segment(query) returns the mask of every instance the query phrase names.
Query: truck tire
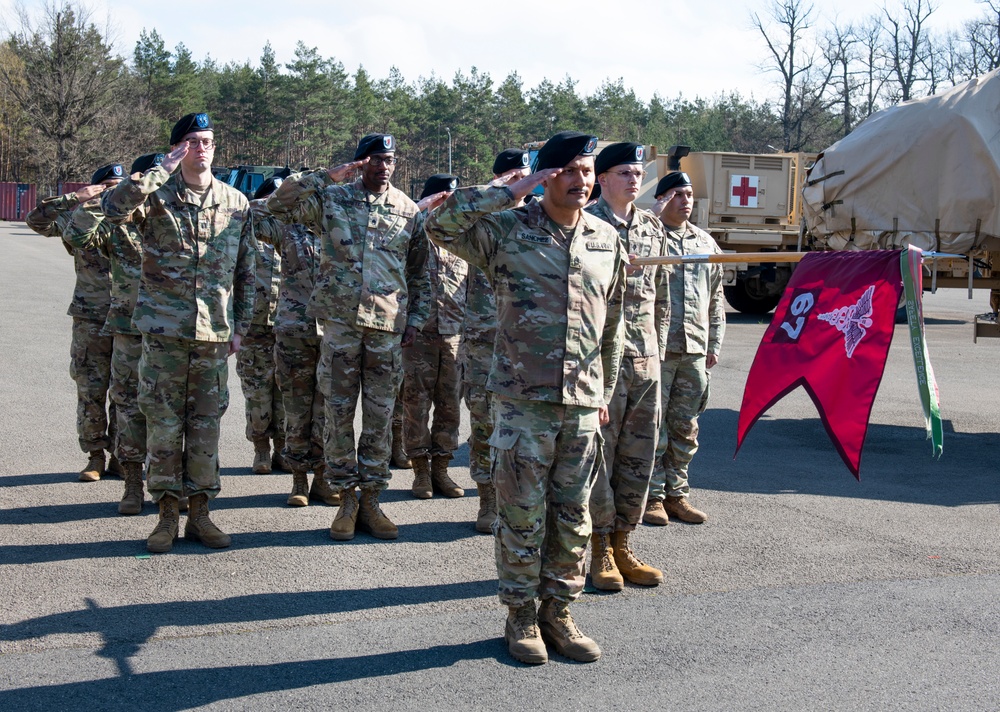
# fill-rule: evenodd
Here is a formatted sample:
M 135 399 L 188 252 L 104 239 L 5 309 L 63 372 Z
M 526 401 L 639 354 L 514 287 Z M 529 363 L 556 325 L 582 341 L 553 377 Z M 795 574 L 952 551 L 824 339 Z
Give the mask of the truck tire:
M 780 300 L 782 293 L 774 294 L 762 293 L 751 286 L 751 282 L 739 277 L 734 285 L 723 287 L 726 299 L 733 308 L 744 314 L 759 315 L 767 314 L 775 308 Z

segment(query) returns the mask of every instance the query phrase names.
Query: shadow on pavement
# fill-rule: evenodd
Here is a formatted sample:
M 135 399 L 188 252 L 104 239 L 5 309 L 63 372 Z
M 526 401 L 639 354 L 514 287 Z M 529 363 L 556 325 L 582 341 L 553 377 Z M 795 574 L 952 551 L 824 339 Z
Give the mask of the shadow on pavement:
M 508 657 L 500 639 L 488 639 L 479 641 L 373 655 L 268 664 L 183 669 L 132 674 L 127 672 L 115 678 L 0 691 L 0 709 L 15 710 L 90 709 L 162 712 L 191 709 L 222 701 L 279 691 L 449 667 L 465 660 L 490 659 L 516 666 Z
M 1000 502 L 1000 475 L 993 462 L 983 460 L 983 453 L 996 453 L 1000 447 L 1000 433 L 956 433 L 948 420 L 944 424 L 944 463 L 931 458 L 929 443 L 922 428 L 875 424 L 869 426 L 861 463 L 861 482 L 855 479 L 839 457 L 818 417 L 806 420 L 763 417 L 755 424 L 734 462 L 731 457 L 735 447 L 738 412 L 711 408 L 700 417 L 702 446 L 691 466 L 692 488 L 758 494 L 803 494 L 903 502 L 952 507 L 971 504 L 990 504 Z M 799 463 L 794 469 L 785 463 Z

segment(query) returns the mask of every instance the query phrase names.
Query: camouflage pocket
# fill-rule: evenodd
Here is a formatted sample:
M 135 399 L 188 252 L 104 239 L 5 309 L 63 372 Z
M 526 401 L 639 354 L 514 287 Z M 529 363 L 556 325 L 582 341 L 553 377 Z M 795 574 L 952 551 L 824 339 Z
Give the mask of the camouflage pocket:
M 72 379 L 76 381 L 78 377 L 86 373 L 87 361 L 87 347 L 83 338 L 73 338 L 71 345 L 71 355 L 69 372 Z
M 708 399 L 709 401 L 711 373 L 706 370 L 705 377 L 705 386 L 699 405 L 697 413 L 700 415 L 707 409 Z
M 522 492 L 518 479 L 517 451 L 516 446 L 521 433 L 517 430 L 502 427 L 494 429 L 487 442 L 491 447 L 491 477 L 497 491 L 498 498 L 505 502 L 517 502 L 521 496 Z

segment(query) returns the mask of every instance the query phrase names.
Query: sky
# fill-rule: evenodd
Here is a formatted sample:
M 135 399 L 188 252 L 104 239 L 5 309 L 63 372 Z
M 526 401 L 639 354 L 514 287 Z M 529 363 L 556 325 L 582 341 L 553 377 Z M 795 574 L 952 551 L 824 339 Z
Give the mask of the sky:
M 520 3 L 383 0 L 379 3 L 305 0 L 220 2 L 183 4 L 128 0 L 82 0 L 98 26 L 110 23 L 118 52 L 130 58 L 141 31 L 156 29 L 170 50 L 183 41 L 197 61 L 209 56 L 221 65 L 230 62 L 258 64 L 264 44 L 269 41 L 280 64 L 291 60 L 298 40 L 341 62 L 349 74 L 361 65 L 376 79 L 385 77 L 395 65 L 409 82 L 434 75 L 446 80 L 475 66 L 498 84 L 515 70 L 528 90 L 545 78 L 557 83 L 567 75 L 577 81 L 577 93 L 589 96 L 607 81 L 621 80 L 645 102 L 657 93 L 662 97 L 710 98 L 729 91 L 762 101 L 773 97 L 775 75 L 760 71 L 767 52 L 760 33 L 751 25 L 751 11 L 766 17 L 769 0 L 707 0 L 670 3 L 663 0 L 620 0 L 613 2 L 546 0 Z M 826 8 L 834 3 L 815 3 L 816 27 L 860 21 L 887 8 L 898 7 L 902 0 L 836 0 L 836 15 Z M 980 16 L 985 8 L 974 0 L 932 0 L 937 9 L 929 21 L 934 31 L 958 30 L 966 20 Z M 15 0 L 0 0 L 0 26 L 16 26 Z M 21 0 L 28 13 L 37 13 L 45 4 L 39 0 Z

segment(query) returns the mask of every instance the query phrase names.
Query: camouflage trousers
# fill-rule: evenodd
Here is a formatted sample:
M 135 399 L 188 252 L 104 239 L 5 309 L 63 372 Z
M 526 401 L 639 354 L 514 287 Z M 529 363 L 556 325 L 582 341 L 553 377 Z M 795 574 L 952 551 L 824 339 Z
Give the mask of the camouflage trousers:
M 494 447 L 493 478 L 496 489 L 498 516 L 494 526 L 500 601 L 509 606 L 519 606 L 538 597 L 571 602 L 582 594 L 585 578 L 585 551 L 592 530 L 587 504 L 602 454 L 598 409 L 552 403 L 511 399 L 494 394 L 494 430 L 489 443 Z
M 688 482 L 688 467 L 698 448 L 698 416 L 706 409 L 709 396 L 710 375 L 706 367 L 706 355 L 669 353 L 661 364 L 661 407 L 662 417 L 653 472 L 650 483 L 649 499 L 662 501 L 668 496 L 688 496 L 690 489 Z
M 117 441 L 115 453 L 120 462 L 143 463 L 146 457 L 146 442 L 147 436 L 146 419 L 138 405 L 138 387 L 139 377 L 138 370 L 142 352 L 142 339 L 141 335 L 117 334 L 113 336 L 114 344 L 111 366 L 111 384 L 109 392 L 110 397 L 115 406 L 117 426 Z
M 246 437 L 251 442 L 261 439 L 283 438 L 285 416 L 281 396 L 275 380 L 275 336 L 272 328 L 265 325 L 252 324 L 243 339 L 237 355 L 236 367 L 245 401 Z
M 460 420 L 461 378 L 458 358 L 461 335 L 421 334 L 417 334 L 415 342 L 402 351 L 404 373 L 403 394 L 405 452 L 408 457 L 435 456 L 450 456 L 457 449 Z M 433 424 L 431 425 L 431 410 L 433 406 Z
M 609 423 L 600 429 L 604 440 L 603 465 L 598 472 L 590 500 L 590 508 L 594 532 L 606 534 L 616 531 L 633 531 L 642 517 L 654 463 L 660 419 L 660 362 L 658 356 L 646 357 L 625 356 L 620 366 L 615 393 L 609 407 Z
M 391 477 L 389 462 L 391 451 L 391 418 L 402 378 L 401 334 L 324 320 L 319 373 L 320 385 L 325 401 L 324 453 L 327 481 L 336 490 L 357 486 L 385 489 Z M 359 397 L 361 401 L 362 432 L 356 441 L 354 423 Z
M 147 421 L 147 486 L 152 499 L 157 501 L 168 492 L 177 497 L 204 493 L 213 499 L 220 490 L 218 449 L 220 420 L 228 406 L 228 343 L 197 341 L 146 334 L 142 336 L 142 354 L 139 364 L 139 406 Z
M 315 469 L 323 459 L 324 399 L 319 387 L 318 377 L 321 337 L 302 338 L 276 333 L 275 338 L 275 374 L 283 406 L 285 422 L 285 446 L 282 456 L 296 469 Z
M 491 451 L 489 439 L 493 431 L 491 407 L 492 396 L 486 389 L 487 378 L 492 362 L 493 342 L 463 341 L 460 351 L 460 359 L 462 367 L 462 393 L 470 415 L 469 457 L 471 478 L 478 484 L 488 484 L 491 480 Z
M 70 375 L 77 387 L 77 415 L 76 424 L 80 448 L 84 453 L 99 450 L 112 450 L 115 438 L 116 418 L 113 401 L 108 403 L 113 347 L 113 336 L 102 335 L 103 323 L 74 317 L 72 325 Z

